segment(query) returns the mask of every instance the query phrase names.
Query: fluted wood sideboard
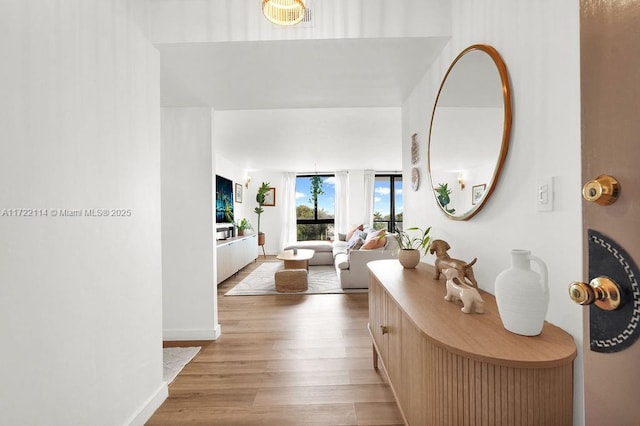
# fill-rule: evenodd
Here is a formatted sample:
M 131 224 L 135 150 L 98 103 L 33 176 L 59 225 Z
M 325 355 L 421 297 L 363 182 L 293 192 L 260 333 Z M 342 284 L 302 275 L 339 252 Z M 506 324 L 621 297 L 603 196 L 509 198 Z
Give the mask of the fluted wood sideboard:
M 418 425 L 572 425 L 573 409 L 573 361 L 576 355 L 576 347 L 572 337 L 560 328 L 546 323 L 541 334 L 534 337 L 518 336 L 503 328 L 493 296 L 482 291 L 485 307 L 485 314 L 465 314 L 460 311 L 462 304 L 444 301 L 445 282 L 433 280 L 433 267 L 422 263 L 415 269 L 404 269 L 396 259 L 370 262 L 369 313 L 369 327 L 373 340 L 375 369 L 380 363 L 388 378 L 406 423 Z

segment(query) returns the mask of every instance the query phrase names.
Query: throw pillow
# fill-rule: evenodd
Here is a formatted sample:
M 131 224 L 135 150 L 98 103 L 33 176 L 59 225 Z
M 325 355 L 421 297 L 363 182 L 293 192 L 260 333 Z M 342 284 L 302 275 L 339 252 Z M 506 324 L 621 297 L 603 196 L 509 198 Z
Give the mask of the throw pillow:
M 380 230 L 368 234 L 365 242 L 361 249 L 376 249 L 384 247 L 386 243 L 386 230 Z
M 348 240 L 347 249 L 353 249 L 353 248 L 358 242 L 358 241 L 362 240 L 362 231 L 356 230 L 350 239 Z
M 377 231 L 372 227 L 373 226 L 368 225 L 364 226 L 363 227 L 363 231 L 367 233 L 372 233 Z
M 364 245 L 365 241 L 361 238 L 359 238 L 357 242 L 356 242 L 352 248 L 352 250 L 360 250 L 360 248 Z
M 364 227 L 363 223 L 359 225 L 353 225 L 351 226 L 349 231 L 346 235 L 346 240 L 349 242 L 356 231 L 362 231 Z

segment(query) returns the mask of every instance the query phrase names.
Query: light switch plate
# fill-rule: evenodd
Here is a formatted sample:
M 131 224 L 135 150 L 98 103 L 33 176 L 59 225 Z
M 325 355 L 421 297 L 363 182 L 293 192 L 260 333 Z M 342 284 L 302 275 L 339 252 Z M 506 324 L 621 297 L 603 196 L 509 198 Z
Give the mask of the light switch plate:
M 554 192 L 553 177 L 547 177 L 538 179 L 537 187 L 536 196 L 537 211 L 553 211 Z

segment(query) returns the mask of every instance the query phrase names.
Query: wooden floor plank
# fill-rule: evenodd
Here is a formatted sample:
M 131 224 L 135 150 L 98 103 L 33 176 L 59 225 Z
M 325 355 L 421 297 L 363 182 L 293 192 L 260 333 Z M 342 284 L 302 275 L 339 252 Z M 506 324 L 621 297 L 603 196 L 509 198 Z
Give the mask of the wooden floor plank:
M 368 297 L 367 293 L 318 295 L 226 296 L 223 295 L 264 261 L 276 261 L 274 256 L 261 258 L 218 286 L 219 321 L 222 327 L 222 336 L 215 342 L 201 342 L 202 349 L 169 387 L 169 397 L 149 421 L 147 425 L 402 425 L 402 420 L 384 375 L 372 368 L 370 337 L 367 330 L 368 314 Z M 180 346 L 181 342 L 166 342 L 165 346 Z
M 257 392 L 254 405 L 260 406 L 283 405 L 303 405 L 311 401 L 315 404 L 337 403 L 346 401 L 354 403 L 359 402 L 394 402 L 394 397 L 389 387 L 383 384 L 376 384 L 368 385 L 320 386 L 290 386 L 271 389 L 262 389 Z
M 168 412 L 160 419 L 154 419 L 154 425 L 164 425 L 168 426 L 179 425 L 199 425 L 208 426 L 213 425 L 236 426 L 269 425 L 288 426 L 301 425 L 316 426 L 339 425 L 359 425 L 353 404 L 337 404 L 315 405 L 311 404 L 300 406 L 286 406 L 260 407 L 245 409 L 236 407 L 220 408 L 190 408 L 178 411 Z
M 359 426 L 360 425 L 387 425 L 385 426 L 394 425 L 399 426 L 404 424 L 402 417 L 397 409 L 396 402 L 390 402 L 383 403 L 377 402 L 354 403 Z
M 324 371 L 338 369 L 352 370 L 363 369 L 371 369 L 371 351 L 367 356 L 359 358 L 347 358 L 296 360 L 276 360 L 268 362 L 268 369 L 280 371 L 285 370 L 290 370 L 299 371 L 301 374 L 310 371 Z
M 330 371 L 306 372 L 304 376 L 294 371 L 289 372 L 282 372 L 236 373 L 230 374 L 226 372 L 218 374 L 184 374 L 181 380 L 172 385 L 172 391 L 194 391 L 224 389 L 234 389 L 242 387 L 266 389 L 280 387 L 311 386 L 324 386 L 347 385 L 351 379 L 348 371 Z

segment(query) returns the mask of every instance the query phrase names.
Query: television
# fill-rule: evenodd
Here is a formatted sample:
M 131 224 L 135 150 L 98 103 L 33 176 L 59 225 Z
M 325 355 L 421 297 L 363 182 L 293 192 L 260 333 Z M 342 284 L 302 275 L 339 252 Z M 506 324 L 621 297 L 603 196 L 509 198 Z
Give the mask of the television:
M 230 180 L 222 176 L 216 175 L 216 209 L 215 213 L 216 219 L 216 223 L 234 223 L 234 210 L 233 187 L 233 182 Z

